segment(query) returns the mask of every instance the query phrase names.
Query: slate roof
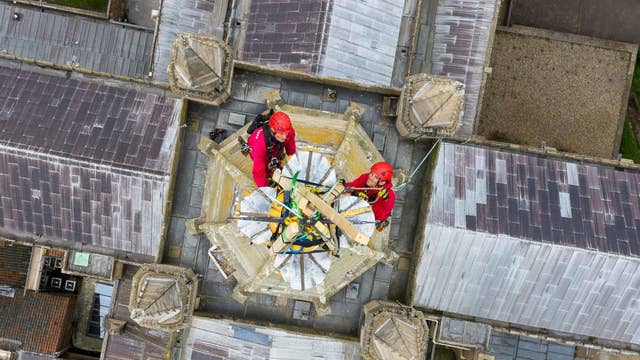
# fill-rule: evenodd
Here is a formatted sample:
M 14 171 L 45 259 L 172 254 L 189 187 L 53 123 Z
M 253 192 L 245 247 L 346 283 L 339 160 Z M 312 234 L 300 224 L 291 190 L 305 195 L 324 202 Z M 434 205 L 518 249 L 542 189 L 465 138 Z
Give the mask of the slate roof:
M 403 14 L 404 0 L 370 0 L 366 1 L 334 0 L 332 6 L 326 38 L 326 46 L 323 50 L 320 75 L 351 79 L 363 83 L 371 83 L 386 86 L 390 86 L 395 60 L 396 48 Z
M 169 358 L 172 341 L 170 334 L 165 331 L 145 328 L 140 326 L 133 321 L 129 319 L 128 303 L 130 298 L 132 282 L 129 274 L 119 281 L 115 298 L 112 304 L 112 313 L 114 318 L 127 321 L 122 333 L 118 335 L 108 334 L 104 341 L 106 342 L 105 349 L 101 355 L 101 359 L 128 360 L 159 360 Z
M 121 335 L 109 335 L 105 351 L 103 354 L 103 359 L 123 360 L 163 360 L 169 357 L 170 348 L 169 335 L 163 331 L 145 329 L 133 323 L 128 323 Z
M 0 296 L 0 337 L 22 342 L 22 350 L 37 353 L 52 355 L 64 349 L 71 343 L 72 322 L 77 297 L 68 295 L 57 295 L 49 293 L 38 293 L 29 291 L 24 297 L 21 291 L 17 291 L 14 298 Z
M 576 247 L 623 255 L 640 256 L 640 173 L 620 171 L 608 166 L 572 162 L 536 155 L 512 152 L 470 145 L 459 145 L 444 142 L 441 147 L 434 175 L 435 184 L 430 204 L 429 223 L 543 242 Z
M 22 70 L 0 67 L 0 225 L 11 232 L 25 233 L 63 240 L 87 243 L 106 248 L 156 257 L 159 251 L 163 217 L 169 184 L 170 161 L 176 142 L 181 102 L 161 94 L 111 87 L 100 84 Z
M 492 330 L 488 351 L 491 354 L 495 356 L 495 360 L 525 360 L 574 360 L 575 346 L 561 344 L 525 336 L 521 336 Z
M 484 68 L 491 44 L 490 42 L 495 31 L 498 0 L 439 0 L 435 20 L 435 34 L 433 42 L 431 74 L 448 76 L 465 84 L 465 92 L 464 113 L 461 126 L 456 135 L 468 136 L 473 133 L 477 109 L 484 80 Z
M 154 55 L 153 80 L 160 82 L 167 83 L 167 70 L 169 62 L 172 44 L 180 33 L 191 33 L 212 34 L 216 37 L 221 39 L 223 35 L 222 29 L 220 28 L 223 24 L 210 23 L 219 15 L 215 13 L 220 10 L 223 2 L 211 0 L 163 0 L 162 5 Z
M 290 0 L 278 3 L 264 2 L 251 2 L 250 12 L 243 51 L 243 60 L 249 61 L 266 65 L 273 65 L 290 69 L 314 73 L 318 70 L 318 62 L 322 47 L 322 39 L 325 35 L 323 30 L 326 25 L 327 13 L 329 0 Z
M 399 0 L 374 0 L 355 2 L 351 0 L 286 0 L 277 2 L 252 2 L 242 59 L 270 66 L 286 68 L 324 76 L 350 79 L 362 83 L 369 83 L 390 86 L 404 2 Z
M 10 245 L 1 241 L 0 242 L 0 285 L 4 284 L 14 287 L 24 287 L 25 285 L 31 258 L 31 247 L 14 244 Z
M 239 360 L 250 359 L 307 359 L 311 358 L 319 360 L 338 359 L 347 359 L 351 360 L 360 359 L 359 353 L 360 348 L 358 343 L 319 336 L 305 335 L 270 327 L 269 328 L 223 320 L 194 317 L 185 343 L 184 358 L 193 359 L 235 359 Z
M 513 0 L 510 5 L 510 24 L 516 24 L 595 37 L 605 39 L 640 44 L 640 29 L 637 25 L 637 20 L 640 15 L 640 4 L 635 0 L 619 0 L 613 1 L 591 0 L 569 0 L 565 1 L 545 0 Z
M 601 165 L 575 162 L 547 157 L 468 144 L 442 143 L 432 175 L 433 187 L 425 223 L 420 230 L 424 235 L 417 266 L 412 303 L 417 306 L 533 328 L 549 329 L 556 332 L 611 340 L 626 344 L 640 344 L 640 312 L 633 299 L 640 297 L 640 261 L 638 249 L 640 178 L 638 172 L 624 171 Z
M 0 52 L 4 50 L 19 57 L 48 61 L 58 64 L 75 65 L 90 70 L 134 77 L 141 77 L 147 74 L 150 61 L 153 38 L 152 32 L 77 15 L 73 15 L 30 7 L 20 7 L 3 1 L 0 5 Z M 20 21 L 11 20 L 15 10 L 23 15 Z
M 172 115 L 175 103 L 172 97 L 137 90 L 114 87 L 92 82 L 65 78 L 34 72 L 0 67 L 0 144 L 13 148 L 90 161 L 99 164 L 127 167 L 131 169 L 153 173 L 164 173 L 168 169 L 172 146 L 165 135 L 171 136 Z

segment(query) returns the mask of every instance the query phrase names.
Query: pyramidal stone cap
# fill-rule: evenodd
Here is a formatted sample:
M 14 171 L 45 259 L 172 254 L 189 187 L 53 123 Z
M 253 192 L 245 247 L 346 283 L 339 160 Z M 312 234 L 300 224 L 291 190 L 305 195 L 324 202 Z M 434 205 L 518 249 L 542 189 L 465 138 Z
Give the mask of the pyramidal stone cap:
M 135 274 L 132 281 L 132 287 L 129 304 L 130 318 L 140 325 L 149 328 L 173 331 L 187 326 L 186 321 L 193 313 L 198 280 L 196 275 L 192 270 L 170 265 L 152 264 L 145 264 Z
M 402 90 L 396 126 L 400 135 L 409 138 L 415 138 L 424 136 L 439 137 L 452 135 L 460 124 L 464 95 L 464 84 L 447 77 L 417 74 L 408 78 Z
M 233 66 L 232 49 L 222 41 L 212 37 L 200 34 L 183 33 L 178 36 L 172 46 L 168 69 L 168 80 L 172 92 L 178 96 L 209 104 L 218 105 L 227 100 L 230 94 Z
M 415 309 L 398 304 L 385 301 L 375 300 L 366 304 L 363 308 L 365 319 L 362 325 L 360 342 L 361 346 L 361 356 L 365 359 L 373 360 L 420 359 L 425 358 L 426 348 L 425 336 L 429 335 L 429 330 L 425 323 L 423 313 Z

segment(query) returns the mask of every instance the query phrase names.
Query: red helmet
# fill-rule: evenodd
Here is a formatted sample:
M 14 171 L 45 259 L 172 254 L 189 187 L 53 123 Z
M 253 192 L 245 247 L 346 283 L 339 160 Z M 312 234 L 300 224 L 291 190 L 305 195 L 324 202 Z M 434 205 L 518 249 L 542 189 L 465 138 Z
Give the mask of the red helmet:
M 379 162 L 374 164 L 371 168 L 371 172 L 372 172 L 383 181 L 390 181 L 392 177 L 393 173 L 393 169 L 391 164 L 387 162 Z
M 269 122 L 269 126 L 273 129 L 274 133 L 287 133 L 291 131 L 292 127 L 290 118 L 285 112 L 279 111 L 270 116 Z

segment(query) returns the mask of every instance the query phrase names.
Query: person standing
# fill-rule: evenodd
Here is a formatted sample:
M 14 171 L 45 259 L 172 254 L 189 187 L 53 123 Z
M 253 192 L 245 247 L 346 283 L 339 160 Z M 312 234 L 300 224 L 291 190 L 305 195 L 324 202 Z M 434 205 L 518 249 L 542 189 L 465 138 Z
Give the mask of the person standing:
M 250 156 L 253 161 L 253 166 L 252 173 L 255 184 L 259 187 L 269 186 L 269 182 L 275 169 L 282 169 L 284 164 L 283 162 L 287 155 L 292 155 L 296 153 L 295 131 L 292 127 L 290 117 L 281 110 L 272 114 L 267 123 L 255 129 L 251 134 L 247 141 L 250 151 Z

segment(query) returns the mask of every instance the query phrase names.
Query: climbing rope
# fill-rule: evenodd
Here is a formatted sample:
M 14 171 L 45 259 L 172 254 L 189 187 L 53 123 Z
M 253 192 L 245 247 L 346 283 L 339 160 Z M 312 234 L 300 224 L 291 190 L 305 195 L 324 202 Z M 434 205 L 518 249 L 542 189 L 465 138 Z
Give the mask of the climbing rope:
M 405 182 L 394 187 L 393 188 L 394 191 L 397 192 L 405 189 L 408 183 L 410 183 L 412 178 L 413 178 L 423 164 L 428 158 L 437 145 L 439 144 L 442 139 L 438 138 L 420 162 L 406 180 Z

